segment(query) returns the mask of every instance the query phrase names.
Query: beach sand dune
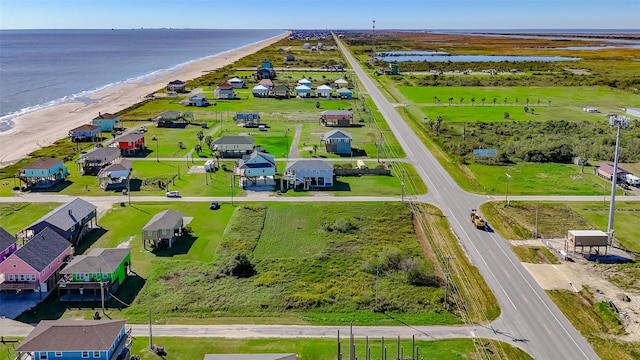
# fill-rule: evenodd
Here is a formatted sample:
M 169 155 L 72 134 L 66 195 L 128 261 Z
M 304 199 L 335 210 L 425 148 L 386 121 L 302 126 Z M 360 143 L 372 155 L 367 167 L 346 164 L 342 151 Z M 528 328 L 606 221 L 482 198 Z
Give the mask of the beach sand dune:
M 29 153 L 52 144 L 59 139 L 65 138 L 70 130 L 83 124 L 89 123 L 100 113 L 115 113 L 132 105 L 144 100 L 145 96 L 165 87 L 168 82 L 177 79 L 184 81 L 194 79 L 201 76 L 205 73 L 223 67 L 276 42 L 281 39 L 286 37 L 290 34 L 286 32 L 279 36 L 272 38 L 226 53 L 191 63 L 175 70 L 163 72 L 159 74 L 151 80 L 147 79 L 132 83 L 121 85 L 92 94 L 89 98 L 93 101 L 89 104 L 78 102 L 62 104 L 30 113 L 14 119 L 15 125 L 12 129 L 0 133 L 0 167 L 7 166 L 27 157 Z

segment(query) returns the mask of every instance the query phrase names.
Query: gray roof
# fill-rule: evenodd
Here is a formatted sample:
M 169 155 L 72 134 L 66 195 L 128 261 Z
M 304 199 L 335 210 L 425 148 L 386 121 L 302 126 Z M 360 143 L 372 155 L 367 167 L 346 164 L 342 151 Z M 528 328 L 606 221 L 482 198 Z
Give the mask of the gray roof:
M 339 93 L 351 93 L 353 92 L 349 89 L 345 87 L 341 88 L 336 91 Z
M 165 118 L 163 117 L 172 118 L 176 118 L 181 116 L 182 114 L 181 112 L 173 110 L 168 110 L 161 113 L 156 117 L 161 118 Z
M 21 352 L 48 351 L 105 351 L 110 349 L 127 322 L 123 320 L 42 320 L 22 342 L 16 351 Z
M 298 355 L 294 354 L 257 354 L 205 354 L 204 360 L 283 360 L 296 359 Z
M 116 271 L 122 262 L 130 253 L 130 248 L 94 248 L 86 255 L 79 255 L 73 258 L 71 262 L 60 272 L 64 274 L 85 273 L 112 273 Z
M 16 238 L 5 230 L 4 228 L 0 227 L 0 251 L 2 251 L 6 249 L 16 242 Z
M 61 163 L 62 163 L 62 161 L 58 159 L 52 158 L 41 158 L 27 165 L 23 166 L 20 170 L 44 169 L 50 169 L 55 166 Z
M 151 220 L 143 227 L 142 231 L 155 231 L 165 229 L 173 229 L 178 222 L 182 220 L 183 214 L 182 212 L 175 211 L 168 209 L 157 214 L 153 216 Z
M 39 272 L 43 271 L 50 264 L 67 249 L 72 246 L 69 242 L 49 227 L 47 227 L 32 238 L 15 252 L 14 255 L 21 259 L 35 270 Z
M 212 144 L 215 145 L 221 145 L 226 144 L 224 145 L 237 144 L 242 144 L 253 145 L 255 141 L 254 140 L 253 138 L 246 136 L 224 136 L 213 140 Z
M 321 115 L 347 115 L 352 116 L 353 114 L 353 112 L 352 111 L 344 110 L 326 110 L 321 113 Z
M 99 113 L 99 116 L 93 119 L 94 120 L 108 120 L 115 119 L 119 117 L 119 115 L 108 113 L 103 113 L 105 114 Z
M 326 139 L 330 138 L 335 139 L 345 138 L 352 139 L 352 138 L 351 134 L 345 131 L 338 129 L 334 129 L 324 134 L 324 138 Z
M 120 150 L 115 147 L 104 147 L 102 148 L 97 148 L 87 153 L 80 156 L 78 160 L 79 161 L 82 159 L 96 160 L 100 159 L 101 160 L 110 159 L 114 156 L 120 156 Z
M 51 225 L 55 226 L 60 229 L 66 231 L 71 228 L 82 219 L 86 217 L 97 209 L 96 206 L 80 198 L 76 198 L 70 202 L 62 205 L 45 215 L 27 227 L 29 229 L 42 222 L 46 222 Z
M 333 170 L 333 165 L 331 162 L 320 160 L 311 159 L 309 160 L 298 160 L 292 163 L 288 163 L 286 167 L 286 171 L 292 170 L 296 171 L 313 170 Z

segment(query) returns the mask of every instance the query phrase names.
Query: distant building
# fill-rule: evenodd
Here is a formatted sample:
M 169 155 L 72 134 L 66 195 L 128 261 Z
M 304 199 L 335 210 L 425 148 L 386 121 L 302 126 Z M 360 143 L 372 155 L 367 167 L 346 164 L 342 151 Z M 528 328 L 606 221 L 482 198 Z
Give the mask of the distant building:
M 165 246 L 170 249 L 174 243 L 176 239 L 182 235 L 183 228 L 184 224 L 183 219 L 183 212 L 175 211 L 169 209 L 161 212 L 153 216 L 151 220 L 143 227 L 142 232 L 143 243 L 146 250 L 146 244 L 150 244 L 154 249 L 163 246 Z
M 243 88 L 245 84 L 243 80 L 237 77 L 233 77 L 233 78 L 228 80 L 227 83 L 235 88 Z
M 595 166 L 594 170 L 597 175 L 609 181 L 613 181 L 614 168 L 612 164 L 604 163 Z M 620 181 L 624 176 L 629 172 L 619 166 L 617 169 L 617 176 Z
M 130 133 L 132 134 L 127 134 L 115 139 L 118 144 L 118 148 L 120 149 L 123 156 L 130 156 L 135 155 L 141 152 L 146 149 L 145 142 L 145 138 L 143 134 L 138 134 Z
M 120 119 L 119 115 L 112 114 L 108 113 L 99 113 L 98 117 L 92 119 L 92 125 L 100 126 L 103 132 L 110 132 L 119 127 Z
M 269 96 L 269 88 L 262 85 L 257 85 L 252 88 L 252 93 L 254 97 L 265 98 Z
M 113 147 L 101 147 L 103 148 L 98 148 L 81 155 L 76 162 L 81 168 L 81 172 L 86 175 L 89 174 L 94 175 L 101 169 L 109 165 L 121 157 L 120 149 Z
M 4 228 L 0 227 L 0 264 L 10 255 L 17 250 L 17 239 L 12 235 L 7 232 Z
M 353 92 L 347 88 L 345 87 L 344 87 L 337 90 L 338 97 L 342 99 L 352 99 L 353 95 Z
M 309 86 L 303 85 L 299 85 L 295 87 L 296 96 L 303 98 L 306 98 L 311 96 L 311 89 Z
M 206 107 L 211 105 L 207 97 L 200 95 L 193 95 L 188 98 L 187 105 L 189 106 L 202 107 Z
M 218 84 L 217 88 L 214 91 L 214 98 L 217 99 L 235 99 L 235 96 L 234 87 L 227 83 L 228 82 L 224 82 L 219 84 Z
M 346 110 L 326 110 L 321 113 L 320 122 L 325 126 L 335 126 L 339 127 L 342 126 L 349 127 L 353 122 L 353 112 Z
M 333 186 L 333 163 L 326 161 L 312 159 L 314 160 L 300 160 L 288 163 L 286 166 L 284 178 L 287 182 L 290 188 L 301 187 L 305 190 L 308 190 L 317 187 L 323 188 Z
M 325 85 L 321 85 L 317 87 L 316 92 L 318 97 L 326 98 L 330 98 L 332 94 L 333 90 L 330 86 Z
M 173 91 L 177 93 L 186 93 L 186 82 L 179 80 L 175 80 L 170 82 L 169 82 L 166 87 L 168 91 Z
M 84 124 L 69 131 L 69 136 L 70 140 L 75 142 L 86 141 L 90 141 L 92 142 L 97 140 L 102 130 L 101 126 L 95 125 Z
M 75 246 L 79 243 L 83 236 L 97 226 L 97 207 L 81 198 L 77 198 L 67 203 L 62 205 L 51 211 L 25 228 L 18 236 L 29 239 L 46 228 L 50 228 Z
M 231 157 L 240 158 L 245 155 L 250 153 L 253 151 L 255 142 L 253 138 L 246 136 L 223 136 L 212 141 L 211 149 L 220 153 L 224 157 Z
M 282 84 L 275 86 L 273 90 L 274 96 L 278 99 L 286 99 L 290 98 L 290 91 L 289 87 L 283 84 Z

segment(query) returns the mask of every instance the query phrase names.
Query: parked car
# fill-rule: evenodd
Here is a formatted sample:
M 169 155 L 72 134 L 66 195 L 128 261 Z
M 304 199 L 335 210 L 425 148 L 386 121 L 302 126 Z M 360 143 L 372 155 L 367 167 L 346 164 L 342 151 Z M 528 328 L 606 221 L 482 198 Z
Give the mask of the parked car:
M 166 196 L 169 197 L 180 197 L 179 191 L 177 191 L 173 190 L 175 191 L 170 191 L 166 192 Z
M 220 208 L 220 205 L 218 201 L 212 201 L 210 204 L 209 209 L 212 210 L 216 210 Z

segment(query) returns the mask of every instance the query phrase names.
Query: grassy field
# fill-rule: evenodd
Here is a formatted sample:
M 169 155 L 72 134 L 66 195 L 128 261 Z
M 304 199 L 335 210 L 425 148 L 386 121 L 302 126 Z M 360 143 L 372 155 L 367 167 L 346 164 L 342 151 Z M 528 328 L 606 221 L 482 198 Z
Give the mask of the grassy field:
M 580 332 L 592 346 L 597 354 L 603 359 L 630 360 L 640 358 L 640 343 L 625 342 L 616 339 L 616 335 L 620 335 L 624 334 L 624 328 L 619 322 L 617 317 L 612 318 L 608 312 L 604 312 L 601 306 L 596 303 L 588 288 L 587 288 L 578 293 L 562 290 L 547 291 L 551 298 L 570 321 Z
M 154 337 L 154 342 L 165 346 L 169 358 L 203 358 L 205 354 L 242 353 L 297 353 L 298 359 L 321 360 L 331 360 L 337 357 L 337 345 L 335 339 L 232 339 L 210 338 L 170 338 Z M 432 341 L 416 340 L 417 353 L 421 358 L 440 359 L 444 360 L 469 359 L 477 356 L 476 347 L 472 339 L 452 339 Z M 486 344 L 486 348 L 495 355 L 489 359 L 532 359 L 527 354 L 509 344 L 497 342 L 492 340 L 478 339 L 476 344 Z M 135 340 L 131 353 L 140 355 L 142 360 L 150 360 L 157 359 L 157 355 L 151 353 L 148 349 L 148 339 L 143 337 Z M 372 359 L 382 358 L 382 345 L 380 339 L 369 339 L 369 346 Z M 397 354 L 397 339 L 386 338 L 385 343 L 387 358 L 395 358 Z M 361 339 L 355 339 L 356 355 L 359 359 L 365 359 L 365 341 Z M 409 358 L 411 354 L 411 340 L 402 339 L 400 345 L 402 350 L 403 358 Z M 349 358 L 349 344 L 347 334 L 341 341 L 342 355 L 343 359 Z
M 273 204 L 267 207 L 253 206 L 238 208 L 227 227 L 213 263 L 176 262 L 155 264 L 144 288 L 131 308 L 123 311 L 127 318 L 142 322 L 148 310 L 160 314 L 157 321 L 166 322 L 172 317 L 214 318 L 235 317 L 282 317 L 288 323 L 294 319 L 320 324 L 341 324 L 352 321 L 359 324 L 395 323 L 382 312 L 375 312 L 375 275 L 371 275 L 371 266 L 379 261 L 386 263 L 388 257 L 422 264 L 420 246 L 416 243 L 409 211 L 399 204 L 313 204 L 303 205 Z M 456 323 L 460 320 L 443 310 L 441 299 L 443 289 L 436 285 L 418 286 L 410 284 L 410 273 L 390 265 L 380 278 L 378 284 L 380 293 L 377 308 L 402 321 L 413 323 Z M 239 255 L 245 256 L 255 270 L 255 275 L 246 277 L 223 275 Z M 438 282 L 430 269 L 434 264 L 425 263 L 419 267 L 430 280 Z M 184 303 L 183 298 L 190 298 L 190 302 Z
M 0 203 L 0 226 L 4 228 L 8 233 L 14 234 L 20 231 L 35 221 L 60 205 L 59 203 Z
M 473 174 L 476 192 L 494 194 L 506 194 L 507 186 L 507 173 L 511 176 L 508 190 L 510 195 L 602 195 L 604 190 L 609 194 L 612 186 L 604 180 L 593 174 L 590 167 L 585 167 L 585 172 L 581 173 L 581 166 L 552 163 L 526 163 L 522 162 L 507 166 L 494 166 L 475 163 L 466 166 Z M 622 194 L 622 190 L 617 192 Z
M 523 262 L 537 264 L 558 264 L 560 263 L 557 259 L 546 247 L 530 246 L 515 246 L 511 248 L 512 250 L 519 259 Z
M 416 324 L 453 324 L 461 322 L 458 317 L 444 309 L 439 264 L 435 263 L 416 239 L 411 211 L 399 203 L 375 204 L 340 203 L 324 204 L 273 204 L 268 206 L 246 205 L 237 208 L 224 203 L 219 211 L 209 211 L 207 203 L 140 203 L 133 206 L 117 207 L 99 220 L 102 229 L 93 233 L 79 248 L 126 246 L 132 247 L 132 267 L 137 276 L 129 278 L 117 296 L 132 307 L 124 308 L 113 300 L 106 305 L 111 318 L 125 318 L 132 322 L 144 322 L 150 309 L 159 323 L 235 323 L 239 322 L 297 324 L 396 324 L 400 322 Z M 142 248 L 140 230 L 154 214 L 167 208 L 182 211 L 191 221 L 192 235 L 181 238 L 171 251 L 161 250 L 154 253 Z M 53 318 L 91 318 L 92 308 L 79 309 L 80 303 L 61 304 L 53 296 L 20 317 L 20 321 L 31 322 Z M 246 277 L 233 274 L 239 255 L 246 256 L 256 274 Z M 449 233 L 446 223 L 432 225 L 439 235 Z M 379 270 L 377 303 L 376 298 L 376 266 Z
M 640 228 L 638 225 L 638 220 L 640 213 L 640 203 L 622 202 L 616 202 L 616 210 L 614 214 L 614 227 L 616 239 L 624 246 L 636 252 L 640 252 Z M 609 201 L 604 208 L 601 202 L 597 203 L 570 203 L 571 208 L 580 216 L 585 219 L 597 229 L 607 231 L 609 210 Z
M 596 121 L 605 121 L 603 114 L 614 112 L 623 107 L 640 107 L 640 100 L 637 95 L 602 87 L 432 87 L 398 86 L 398 90 L 414 105 L 427 109 L 427 115 L 434 120 L 438 115 L 442 115 L 445 121 L 503 121 L 503 112 L 508 111 L 514 120 L 533 120 L 542 121 L 558 119 L 573 120 L 581 120 L 590 119 Z M 595 107 L 600 110 L 600 114 L 585 113 L 582 107 Z M 524 105 L 535 109 L 534 114 L 525 114 L 523 110 Z M 453 98 L 450 106 L 448 98 Z M 484 97 L 484 106 L 481 104 Z M 495 97 L 495 106 L 493 101 Z

